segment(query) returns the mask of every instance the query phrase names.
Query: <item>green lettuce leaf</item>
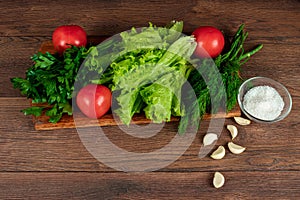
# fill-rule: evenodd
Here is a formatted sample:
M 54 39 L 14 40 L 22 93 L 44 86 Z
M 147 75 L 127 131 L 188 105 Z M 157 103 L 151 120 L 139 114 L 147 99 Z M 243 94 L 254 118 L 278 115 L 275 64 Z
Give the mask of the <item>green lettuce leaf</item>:
M 189 60 L 196 47 L 196 42 L 192 36 L 182 36 L 183 22 L 172 21 L 167 27 L 155 27 L 150 23 L 149 27 L 138 29 L 133 28 L 129 31 L 121 32 L 119 40 L 114 40 L 114 44 L 109 43 L 100 45 L 96 50 L 98 52 L 93 52 L 90 60 L 86 61 L 88 70 L 98 73 L 98 78 L 96 74 L 91 82 L 95 83 L 108 85 L 112 91 L 114 96 L 114 103 L 112 109 L 118 116 L 124 124 L 129 124 L 133 115 L 138 112 L 144 111 L 147 118 L 159 123 L 165 121 L 170 121 L 171 116 L 183 116 L 185 112 L 181 100 L 181 89 L 193 67 Z M 111 62 L 108 67 L 104 70 L 109 59 Z M 105 50 L 111 50 L 111 52 L 103 51 Z

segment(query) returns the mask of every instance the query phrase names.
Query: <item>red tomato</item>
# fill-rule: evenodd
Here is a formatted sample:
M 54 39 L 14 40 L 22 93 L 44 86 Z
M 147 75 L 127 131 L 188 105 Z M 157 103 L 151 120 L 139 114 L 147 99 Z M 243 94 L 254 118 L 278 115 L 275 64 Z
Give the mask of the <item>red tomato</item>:
M 210 57 L 213 58 L 217 57 L 222 51 L 224 47 L 224 43 L 225 43 L 224 37 L 221 31 L 211 26 L 203 26 L 198 28 L 191 34 L 195 37 L 197 44 L 197 46 L 194 53 L 198 56 L 204 58 Z
M 52 36 L 52 41 L 55 48 L 59 53 L 63 53 L 64 52 L 66 48 L 70 48 L 71 46 L 69 45 L 73 45 L 78 47 L 85 46 L 86 46 L 87 42 L 87 35 L 83 28 L 77 25 L 63 25 L 65 26 L 60 26 L 55 29 Z
M 84 113 L 87 117 L 92 118 L 99 118 L 101 117 L 110 109 L 112 96 L 111 91 L 106 87 L 102 85 L 93 84 L 89 84 L 84 87 L 78 92 L 76 100 L 77 105 L 83 114 Z

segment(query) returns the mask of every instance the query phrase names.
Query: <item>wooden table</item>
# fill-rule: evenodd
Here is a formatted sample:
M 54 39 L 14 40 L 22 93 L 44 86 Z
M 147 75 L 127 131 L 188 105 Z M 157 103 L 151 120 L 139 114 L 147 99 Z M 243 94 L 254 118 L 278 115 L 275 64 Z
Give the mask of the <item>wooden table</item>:
M 220 1 L 167 1 L 163 3 L 158 1 L 146 1 L 139 3 L 132 1 L 89 1 L 85 3 L 73 0 L 60 3 L 52 1 L 26 1 L 0 2 L 0 118 L 0 199 L 176 199 L 300 199 L 300 113 L 299 109 L 300 103 L 299 80 L 300 68 L 299 64 L 300 46 L 300 1 Z M 214 160 L 208 157 L 199 159 L 198 154 L 202 138 L 207 129 L 209 121 L 203 121 L 199 132 L 188 150 L 176 161 L 166 167 L 154 172 L 128 173 L 117 171 L 96 160 L 84 147 L 75 129 L 68 129 L 48 131 L 35 131 L 30 117 L 23 116 L 20 110 L 28 106 L 28 102 L 10 83 L 9 78 L 19 76 L 24 77 L 24 72 L 31 64 L 30 57 L 36 52 L 43 41 L 50 40 L 53 29 L 61 24 L 78 24 L 85 28 L 90 36 L 106 36 L 115 34 L 128 29 L 133 26 L 137 27 L 146 26 L 149 21 L 159 25 L 163 25 L 173 19 L 184 20 L 184 32 L 189 33 L 201 25 L 213 25 L 232 35 L 241 23 L 245 23 L 249 36 L 246 47 L 250 48 L 259 43 L 265 44 L 263 50 L 256 55 L 243 67 L 242 76 L 248 78 L 255 76 L 265 76 L 277 80 L 286 86 L 293 98 L 293 108 L 289 116 L 282 121 L 272 124 L 263 124 L 253 123 L 249 126 L 238 127 L 240 132 L 236 142 L 246 147 L 246 151 L 240 155 L 227 154 L 223 160 Z M 176 122 L 167 125 L 158 136 L 147 140 L 126 136 L 116 127 L 104 127 L 105 131 L 110 134 L 110 139 L 116 144 L 129 151 L 144 152 L 164 146 L 176 130 Z M 212 179 L 215 171 L 221 171 L 226 179 L 225 185 L 219 189 L 212 187 Z M 225 127 L 216 145 L 222 145 L 231 140 Z M 227 119 L 225 124 L 234 124 L 233 119 Z

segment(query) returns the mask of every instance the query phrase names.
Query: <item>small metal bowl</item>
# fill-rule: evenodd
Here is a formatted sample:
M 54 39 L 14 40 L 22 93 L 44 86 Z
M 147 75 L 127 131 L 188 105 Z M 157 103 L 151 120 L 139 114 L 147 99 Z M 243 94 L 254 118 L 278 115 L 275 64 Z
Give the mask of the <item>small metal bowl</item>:
M 281 84 L 269 78 L 263 77 L 254 77 L 247 80 L 240 86 L 239 90 L 238 99 L 238 103 L 240 107 L 242 112 L 251 120 L 256 122 L 265 123 L 270 123 L 277 122 L 285 118 L 290 113 L 292 106 L 292 99 L 290 94 L 286 88 Z M 244 99 L 244 95 L 252 88 L 257 86 L 269 86 L 275 89 L 279 94 L 282 98 L 284 102 L 284 106 L 283 109 L 278 117 L 272 120 L 268 120 L 260 119 L 256 117 L 251 115 L 250 113 L 245 110 L 243 103 Z

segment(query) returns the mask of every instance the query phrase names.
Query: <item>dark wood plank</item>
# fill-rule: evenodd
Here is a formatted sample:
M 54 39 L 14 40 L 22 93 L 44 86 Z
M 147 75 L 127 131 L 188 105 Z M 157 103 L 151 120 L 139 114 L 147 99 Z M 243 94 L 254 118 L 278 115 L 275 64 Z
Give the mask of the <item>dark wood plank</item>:
M 5 2 L 1 2 L 0 7 L 4 8 L 0 15 L 1 20 L 0 29 L 0 36 L 50 36 L 55 27 L 64 24 L 77 24 L 84 27 L 89 35 L 112 35 L 131 28 L 132 26 L 139 27 L 146 26 L 150 21 L 158 25 L 162 25 L 174 19 L 186 21 L 185 32 L 192 32 L 198 25 L 213 25 L 223 29 L 231 30 L 237 27 L 240 23 L 244 23 L 248 24 L 251 31 L 260 30 L 260 33 L 255 32 L 253 36 L 263 35 L 266 37 L 277 37 L 286 40 L 286 37 L 299 37 L 299 10 L 300 6 L 299 2 L 295 0 L 265 1 L 261 0 L 257 1 L 196 1 L 147 1 L 141 2 L 112 0 L 114 1 L 101 1 L 91 0 L 85 3 L 71 0 L 58 3 L 50 1 L 33 1 L 27 2 L 21 1 Z M 19 16 L 22 16 L 21 21 Z
M 0 138 L 0 171 L 78 171 L 105 172 L 114 170 L 99 162 L 89 154 L 81 142 L 76 129 L 48 131 L 35 131 L 30 117 L 23 116 L 23 114 L 18 111 L 28 105 L 24 98 L 2 98 L 0 100 L 0 121 L 2 121 L 0 128 L 1 135 Z M 242 155 L 232 155 L 228 150 L 225 158 L 221 160 L 214 160 L 208 157 L 208 156 L 199 160 L 198 155 L 201 145 L 202 139 L 208 128 L 209 121 L 205 120 L 201 122 L 201 127 L 193 142 L 186 152 L 174 163 L 160 170 L 163 171 L 209 171 L 213 169 L 219 170 L 223 170 L 226 166 L 230 166 L 230 170 L 289 170 L 300 170 L 300 134 L 296 134 L 300 128 L 300 124 L 297 109 L 300 105 L 300 97 L 294 99 L 294 107 L 290 115 L 282 121 L 274 124 L 262 124 L 254 123 L 249 126 L 237 126 L 240 133 L 235 142 L 248 148 Z M 159 133 L 152 137 L 147 139 L 134 137 L 124 133 L 119 127 L 103 127 L 102 130 L 115 145 L 129 151 L 141 153 L 150 152 L 163 147 L 170 142 L 177 133 L 177 123 L 169 123 Z M 229 132 L 224 128 L 220 138 L 216 145 L 225 145 L 230 139 Z M 227 119 L 225 124 L 236 124 L 232 119 Z M 136 161 L 131 159 L 131 163 Z
M 25 72 L 33 63 L 30 58 L 34 53 L 37 53 L 39 47 L 42 41 L 49 40 L 49 38 L 39 37 L 0 37 L 0 52 L 1 50 L 0 59 L 0 75 L 1 73 L 0 85 L 2 89 L 0 91 L 0 96 L 20 96 L 20 92 L 12 88 L 12 84 L 10 82 L 10 78 L 15 77 L 25 77 Z
M 180 199 L 184 200 L 189 199 L 219 199 L 220 196 L 223 199 L 299 199 L 300 197 L 299 183 L 300 185 L 299 172 L 294 171 L 274 172 L 233 172 L 223 171 L 226 180 L 225 185 L 219 189 L 214 188 L 212 185 L 213 172 L 162 173 L 63 173 L 0 173 L 0 185 L 1 191 L 6 191 L 0 193 L 0 199 L 101 199 Z
M 299 111 L 300 101 L 299 80 L 300 68 L 298 59 L 300 52 L 300 2 L 296 0 L 246 1 L 226 1 L 222 0 L 210 1 L 145 1 L 141 2 L 116 0 L 108 1 L 89 0 L 85 2 L 70 0 L 61 2 L 51 1 L 18 1 L 1 1 L 0 24 L 0 87 L 0 199 L 300 199 L 300 133 Z M 201 25 L 214 25 L 231 36 L 241 23 L 245 23 L 249 36 L 245 47 L 250 48 L 259 43 L 265 44 L 263 50 L 253 57 L 243 68 L 242 77 L 247 78 L 255 76 L 267 76 L 284 84 L 292 94 L 294 104 L 291 114 L 283 121 L 273 124 L 261 124 L 253 123 L 249 126 L 237 126 L 241 134 L 234 140 L 248 149 L 241 155 L 231 155 L 226 147 L 226 157 L 221 160 L 212 160 L 209 156 L 199 160 L 198 155 L 203 135 L 206 133 L 209 123 L 208 119 L 203 121 L 194 141 L 185 153 L 175 162 L 157 172 L 149 173 L 119 173 L 93 158 L 81 142 L 76 129 L 41 131 L 34 130 L 31 117 L 24 116 L 18 111 L 28 106 L 28 101 L 20 96 L 19 90 L 12 89 L 9 78 L 17 76 L 24 77 L 25 70 L 31 65 L 30 57 L 38 50 L 41 43 L 50 39 L 54 28 L 63 24 L 78 24 L 85 28 L 89 36 L 109 36 L 131 28 L 146 26 L 149 21 L 162 26 L 173 19 L 185 21 L 184 32 L 188 34 Z M 168 124 L 160 133 L 148 139 L 137 138 L 126 134 L 117 127 L 102 127 L 105 133 L 116 145 L 129 151 L 146 153 L 160 148 L 169 143 L 176 133 L 178 123 L 174 122 Z M 212 187 L 213 173 L 218 170 L 225 174 L 226 182 L 224 187 L 218 190 Z M 231 139 L 225 127 L 216 145 L 224 145 Z M 234 124 L 233 119 L 227 119 L 225 124 Z M 133 158 L 130 162 L 137 162 Z

